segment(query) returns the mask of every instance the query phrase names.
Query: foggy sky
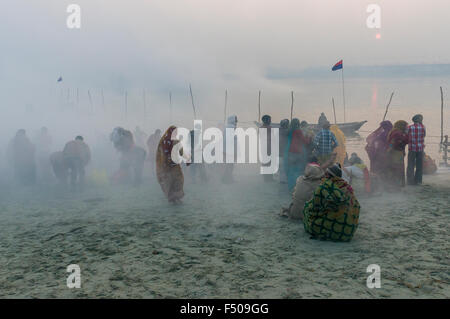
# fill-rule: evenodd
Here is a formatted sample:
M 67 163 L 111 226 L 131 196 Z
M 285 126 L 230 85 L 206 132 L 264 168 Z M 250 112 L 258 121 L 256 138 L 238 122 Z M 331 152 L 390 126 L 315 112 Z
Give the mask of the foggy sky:
M 35 1 L 17 0 L 4 0 L 1 11 L 2 27 L 0 31 L 2 42 L 1 76 L 2 84 L 10 87 L 38 82 L 50 86 L 60 74 L 75 86 L 134 86 L 141 87 L 143 82 L 160 88 L 184 86 L 188 82 L 204 85 L 221 85 L 225 82 L 240 79 L 261 80 L 267 67 L 283 67 L 304 68 L 312 66 L 329 66 L 344 57 L 346 64 L 441 63 L 450 63 L 450 45 L 446 39 L 450 30 L 450 2 L 443 0 L 426 1 L 422 0 L 369 1 L 359 0 L 281 0 L 276 1 L 250 0 L 77 0 L 64 1 L 44 0 Z M 381 40 L 376 40 L 374 36 L 377 31 L 366 28 L 366 8 L 369 3 L 378 3 L 381 7 Z M 80 30 L 66 28 L 66 8 L 69 3 L 78 3 L 82 9 L 82 26 Z
M 446 0 L 368 0 L 272 0 L 87 0 L 53 1 L 4 0 L 0 11 L 2 51 L 0 63 L 1 108 L 9 110 L 28 104 L 40 105 L 57 101 L 60 87 L 83 90 L 83 99 L 86 104 L 86 89 L 95 90 L 94 103 L 98 105 L 100 88 L 104 89 L 110 102 L 119 103 L 124 90 L 136 90 L 130 97 L 132 104 L 143 87 L 150 90 L 152 102 L 166 103 L 168 90 L 184 97 L 183 103 L 189 105 L 187 86 L 192 82 L 198 105 L 207 104 L 206 96 L 218 96 L 217 103 L 223 105 L 223 89 L 247 88 L 250 92 L 262 88 L 289 92 L 292 88 L 283 83 L 273 81 L 266 76 L 267 70 L 275 68 L 300 70 L 312 67 L 329 68 L 340 59 L 344 58 L 344 65 L 369 65 L 435 63 L 450 63 L 450 43 L 446 40 L 450 30 L 450 2 Z M 376 3 L 381 6 L 381 30 L 367 29 L 367 4 Z M 81 29 L 68 29 L 66 7 L 74 2 L 81 6 Z M 65 81 L 57 85 L 56 79 L 61 75 Z M 381 33 L 381 40 L 374 39 L 377 32 Z

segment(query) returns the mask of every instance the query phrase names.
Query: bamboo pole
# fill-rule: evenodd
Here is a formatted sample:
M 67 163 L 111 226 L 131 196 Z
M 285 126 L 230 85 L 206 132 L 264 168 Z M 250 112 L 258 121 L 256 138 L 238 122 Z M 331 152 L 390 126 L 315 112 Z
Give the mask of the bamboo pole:
M 194 101 L 194 99 L 192 91 L 191 84 L 189 84 L 190 93 L 192 105 L 194 114 L 194 120 L 197 119 L 195 106 Z
M 441 137 L 440 141 L 441 147 L 444 147 L 442 143 L 443 143 L 443 137 L 444 139 L 443 134 L 443 90 L 441 85 L 440 89 L 441 99 Z
M 294 99 L 294 93 L 295 92 L 291 91 L 291 108 L 290 121 L 292 122 L 293 115 Z
M 334 97 L 332 98 L 332 102 L 334 117 L 334 123 L 337 124 L 336 115 L 335 108 Z
M 392 92 L 388 103 L 386 107 L 385 113 L 383 118 L 383 122 L 384 121 L 388 112 L 389 107 L 393 97 L 394 93 L 395 92 Z
M 344 113 L 344 123 L 346 123 L 346 109 L 345 96 L 345 92 L 344 75 L 344 69 L 343 66 L 341 70 L 342 72 L 341 71 L 342 79 L 342 85 L 343 97 Z

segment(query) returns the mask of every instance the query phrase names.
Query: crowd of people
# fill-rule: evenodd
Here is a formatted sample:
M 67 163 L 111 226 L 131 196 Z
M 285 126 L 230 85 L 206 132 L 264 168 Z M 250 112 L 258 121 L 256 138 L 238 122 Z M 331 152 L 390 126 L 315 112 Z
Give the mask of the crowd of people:
M 316 127 L 311 126 L 305 121 L 284 119 L 277 125 L 272 124 L 270 115 L 263 115 L 261 127 L 269 130 L 267 149 L 271 152 L 270 130 L 274 127 L 279 127 L 279 169 L 276 175 L 264 174 L 264 182 L 278 182 L 292 194 L 292 203 L 281 211 L 280 215 L 303 221 L 305 230 L 314 238 L 337 241 L 350 241 L 358 226 L 360 205 L 356 196 L 371 195 L 382 185 L 390 190 L 397 190 L 407 185 L 421 185 L 423 172 L 430 173 L 436 170 L 435 163 L 424 153 L 426 132 L 422 115 L 415 115 L 410 125 L 402 119 L 393 124 L 389 121 L 382 121 L 379 127 L 367 137 L 366 151 L 370 162 L 370 169 L 355 152 L 348 158 L 345 135 L 337 125 L 331 125 L 322 112 Z M 171 125 L 162 136 L 159 128 L 149 137 L 137 126 L 134 132 L 116 126 L 108 138 L 119 154 L 119 167 L 110 180 L 115 183 L 130 183 L 138 187 L 142 182 L 144 163 L 149 162 L 151 174 L 158 182 L 169 203 L 180 204 L 184 194 L 184 176 L 181 164 L 172 159 L 172 150 L 180 141 L 172 138 L 177 127 Z M 17 182 L 24 185 L 36 184 L 37 175 L 44 180 L 50 178 L 52 170 L 59 183 L 68 186 L 73 190 L 82 190 L 85 182 L 85 168 L 91 160 L 90 148 L 82 136 L 76 136 L 74 140 L 68 141 L 61 151 L 51 152 L 52 139 L 47 128 L 43 127 L 33 144 L 21 128 L 10 142 L 7 153 Z M 194 156 L 201 143 L 195 139 L 197 126 L 190 132 L 191 140 L 189 155 L 181 149 L 180 154 L 185 157 L 191 156 L 191 163 L 188 163 L 191 182 L 208 182 L 208 177 L 203 163 L 195 163 Z M 233 183 L 234 164 L 225 160 L 228 155 L 225 150 L 222 183 Z M 236 115 L 229 117 L 224 128 L 237 128 L 238 119 Z M 408 146 L 407 167 L 405 175 L 405 164 L 406 146 Z
M 301 137 L 296 139 L 295 171 L 289 167 L 293 162 L 289 160 L 285 160 L 287 167 L 287 182 L 291 190 L 295 178 L 295 182 L 292 192 L 292 202 L 289 207 L 281 209 L 280 215 L 302 220 L 306 231 L 314 238 L 337 241 L 350 241 L 357 228 L 360 209 L 359 203 L 355 195 L 355 188 L 362 195 L 370 195 L 382 187 L 390 191 L 398 190 L 407 185 L 422 185 L 422 172 L 431 173 L 436 171 L 437 167 L 432 159 L 424 153 L 426 130 L 422 122 L 424 117 L 419 114 L 414 116 L 410 125 L 404 120 L 399 120 L 393 124 L 389 121 L 380 122 L 380 127 L 368 136 L 366 140 L 366 149 L 370 162 L 370 171 L 356 153 L 352 153 L 349 159 L 345 149 L 345 137 L 341 130 L 335 125 L 331 126 L 322 114 L 319 123 L 322 127 L 312 140 L 312 155 L 305 167 L 303 161 L 309 153 L 302 157 L 298 155 L 303 151 L 307 152 L 311 139 L 305 138 L 305 133 L 296 133 L 298 120 L 294 119 L 289 131 L 286 120 L 279 126 L 287 130 L 288 141 L 295 134 Z M 408 154 L 406 174 L 405 180 L 405 149 L 408 145 Z M 285 156 L 290 157 L 291 145 L 287 144 Z M 285 181 L 284 177 L 280 177 L 280 183 Z

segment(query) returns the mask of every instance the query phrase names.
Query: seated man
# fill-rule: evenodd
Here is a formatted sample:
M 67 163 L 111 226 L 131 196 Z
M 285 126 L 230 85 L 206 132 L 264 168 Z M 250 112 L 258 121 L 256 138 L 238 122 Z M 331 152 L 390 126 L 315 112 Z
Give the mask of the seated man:
M 342 171 L 339 164 L 335 164 L 326 170 L 325 177 L 314 192 L 313 198 L 306 203 L 303 212 L 304 217 L 303 220 L 305 231 L 311 234 L 311 238 L 316 239 L 347 242 L 351 240 L 358 226 L 360 208 L 360 204 L 356 198 L 350 185 L 342 179 Z

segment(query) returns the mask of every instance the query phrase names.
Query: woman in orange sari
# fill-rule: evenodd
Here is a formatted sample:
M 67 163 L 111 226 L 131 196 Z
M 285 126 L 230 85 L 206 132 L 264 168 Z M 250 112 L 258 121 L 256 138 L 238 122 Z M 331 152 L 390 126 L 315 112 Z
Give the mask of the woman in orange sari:
M 385 175 L 388 182 L 392 187 L 397 188 L 405 186 L 405 168 L 404 163 L 405 151 L 405 147 L 408 143 L 408 137 L 407 130 L 408 122 L 401 120 L 394 123 L 393 129 L 390 132 L 387 139 L 388 143 L 388 147 L 387 156 L 388 161 Z
M 176 128 L 175 126 L 170 126 L 160 140 L 158 146 L 156 157 L 156 168 L 157 178 L 160 185 L 169 202 L 177 204 L 181 203 L 181 199 L 184 195 L 183 187 L 184 183 L 184 178 L 180 164 L 175 163 L 172 159 L 171 155 L 173 147 L 180 141 L 172 139 L 172 135 Z M 182 150 L 180 150 L 180 155 L 182 154 Z

